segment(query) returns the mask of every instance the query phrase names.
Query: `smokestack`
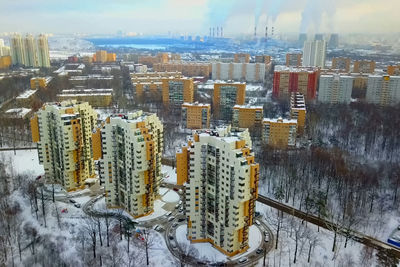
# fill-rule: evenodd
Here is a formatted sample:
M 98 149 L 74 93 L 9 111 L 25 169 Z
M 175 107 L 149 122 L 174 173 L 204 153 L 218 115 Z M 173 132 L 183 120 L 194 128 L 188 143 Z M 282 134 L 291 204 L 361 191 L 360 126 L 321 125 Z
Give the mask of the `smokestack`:
M 212 35 L 212 28 L 210 26 L 209 31 L 209 37 L 213 36 Z
M 257 35 L 257 27 L 255 25 L 254 30 L 254 37 L 258 36 Z
M 268 26 L 266 26 L 265 31 L 265 37 L 267 40 L 268 36 Z
M 219 28 L 218 25 L 216 29 L 217 29 L 216 37 L 218 38 L 219 36 Z
M 272 32 L 271 34 L 273 37 L 274 33 L 274 27 L 272 25 Z
M 221 29 L 220 33 L 221 39 L 223 36 L 223 27 L 221 25 Z
M 214 39 L 215 35 L 215 28 L 213 26 L 212 32 L 212 36 Z

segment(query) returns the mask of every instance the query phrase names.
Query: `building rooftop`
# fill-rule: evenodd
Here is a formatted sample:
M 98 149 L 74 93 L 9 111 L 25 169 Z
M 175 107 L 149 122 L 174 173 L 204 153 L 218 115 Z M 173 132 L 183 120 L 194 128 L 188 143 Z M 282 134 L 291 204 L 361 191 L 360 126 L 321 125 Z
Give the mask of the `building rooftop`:
M 10 109 L 5 112 L 6 116 L 12 118 L 23 118 L 29 114 L 32 110 L 33 109 L 23 108 L 17 108 L 13 109 Z
M 281 118 L 273 118 L 275 119 L 265 118 L 263 119 L 263 123 L 269 123 L 267 122 L 278 123 L 285 123 L 290 124 L 294 123 L 297 124 L 297 120 L 293 119 L 284 119 L 280 117 Z
M 205 107 L 209 107 L 212 105 L 208 104 L 198 103 L 199 102 L 192 103 L 188 103 L 186 102 L 181 105 L 183 106 L 190 106 Z
M 26 99 L 30 97 L 36 93 L 38 91 L 36 90 L 28 90 L 22 93 L 18 96 L 17 95 L 16 99 Z
M 234 109 L 236 108 L 241 109 L 263 109 L 263 106 L 257 106 L 249 104 L 245 105 L 236 105 L 235 104 Z
M 274 69 L 275 72 L 307 72 L 312 73 L 318 71 L 318 68 L 314 67 L 297 67 L 281 65 L 276 65 Z

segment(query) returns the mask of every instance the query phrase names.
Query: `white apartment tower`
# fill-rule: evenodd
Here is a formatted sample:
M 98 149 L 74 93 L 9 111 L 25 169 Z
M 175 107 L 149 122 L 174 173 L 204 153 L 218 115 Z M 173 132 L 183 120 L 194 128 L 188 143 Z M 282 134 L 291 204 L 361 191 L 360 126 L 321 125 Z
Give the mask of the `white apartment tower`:
M 325 66 L 326 54 L 327 44 L 325 40 L 317 40 L 313 41 L 308 41 L 304 42 L 303 53 L 303 66 L 310 67 L 319 67 L 324 68 Z
M 37 49 L 38 65 L 41 67 L 46 68 L 50 68 L 50 62 L 49 49 L 47 36 L 43 34 L 42 34 L 38 36 L 37 41 Z
M 36 42 L 34 38 L 31 34 L 27 34 L 24 40 L 25 50 L 26 62 L 25 66 L 30 67 L 35 67 L 39 66 L 38 58 L 37 47 Z
M 25 66 L 26 64 L 26 55 L 25 46 L 22 38 L 20 34 L 14 34 L 11 39 L 11 49 L 12 63 L 15 65 L 21 65 Z
M 394 105 L 400 102 L 400 76 L 376 75 L 370 75 L 368 79 L 368 83 L 366 97 L 367 102 L 383 106 L 390 105 Z
M 318 101 L 326 103 L 330 103 L 334 104 L 341 103 L 348 104 L 351 102 L 351 98 L 354 78 L 350 76 L 337 74 L 330 75 L 320 75 L 319 88 Z
M 249 239 L 249 228 L 253 223 L 255 203 L 258 196 L 259 164 L 255 163 L 250 136 L 248 130 L 234 130 L 229 126 L 218 128 L 214 130 L 203 130 L 195 131 L 188 145 L 177 151 L 177 172 L 178 178 L 184 175 L 185 193 L 185 210 L 188 220 L 187 237 L 192 243 L 203 242 L 208 242 L 212 244 L 219 250 L 227 255 L 232 256 L 247 250 Z
M 124 209 L 136 218 L 148 215 L 154 211 L 154 200 L 158 195 L 158 191 L 161 180 L 161 160 L 163 145 L 163 125 L 155 114 L 145 113 L 141 111 L 125 115 L 117 116 L 108 118 L 102 130 L 102 158 L 100 161 L 100 179 L 105 185 L 107 207 L 111 208 L 116 207 Z
M 95 167 L 93 158 L 92 135 L 92 131 L 95 127 L 97 123 L 97 114 L 87 102 L 66 101 L 61 103 L 49 103 L 44 105 L 31 120 L 32 140 L 37 143 L 38 148 L 39 162 L 44 165 L 45 173 L 47 181 L 57 183 L 63 186 L 68 192 L 83 187 L 86 179 L 95 176 Z

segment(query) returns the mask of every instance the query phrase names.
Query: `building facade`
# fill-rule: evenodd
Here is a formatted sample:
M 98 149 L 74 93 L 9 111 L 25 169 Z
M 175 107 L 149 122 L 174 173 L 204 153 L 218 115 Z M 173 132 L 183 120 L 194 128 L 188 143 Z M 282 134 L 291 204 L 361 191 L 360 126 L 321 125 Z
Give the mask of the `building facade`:
M 236 105 L 244 105 L 245 102 L 246 84 L 237 82 L 233 83 L 226 83 L 220 82 L 222 83 L 215 83 L 214 86 L 213 107 L 213 111 L 216 117 L 217 118 L 230 121 L 232 118 L 233 107 Z
M 303 134 L 306 122 L 306 111 L 305 100 L 303 95 L 299 93 L 293 93 L 291 94 L 290 103 L 290 118 L 297 121 L 297 133 L 299 134 Z
M 195 77 L 199 76 L 209 78 L 211 74 L 211 64 L 207 63 L 199 62 L 170 62 L 166 63 L 155 63 L 153 66 L 153 70 L 156 72 L 177 72 L 182 73 L 182 75 L 189 77 Z
M 356 73 L 369 73 L 371 74 L 375 72 L 376 61 L 369 61 L 365 60 L 363 61 L 355 61 L 354 63 L 354 67 L 353 72 Z
M 182 104 L 182 124 L 183 128 L 194 129 L 205 129 L 210 127 L 211 105 L 209 104 L 203 104 L 199 103 L 195 102 L 197 103 L 186 103 Z
M 39 62 L 38 65 L 40 67 L 46 68 L 50 68 L 50 57 L 49 52 L 48 39 L 46 35 L 42 34 L 38 36 L 37 40 L 38 62 Z
M 263 83 L 265 80 L 266 64 L 262 63 L 212 63 L 212 80 L 230 80 L 246 82 L 259 83 Z
M 347 72 L 350 72 L 351 60 L 350 58 L 340 57 L 336 57 L 332 59 L 332 69 L 339 70 Z
M 298 53 L 290 53 L 286 54 L 286 66 L 289 67 L 298 67 L 302 66 L 302 54 Z
M 83 102 L 87 102 L 93 107 L 107 107 L 111 106 L 112 102 L 113 89 L 110 88 L 106 89 L 88 89 L 68 89 L 62 90 L 60 94 L 56 95 L 59 101 L 64 101 L 70 99 L 72 99 Z
M 183 103 L 192 103 L 194 100 L 194 84 L 192 78 L 181 77 L 183 78 L 162 78 L 162 99 L 164 105 L 173 108 L 181 108 Z
M 387 67 L 387 74 L 391 76 L 398 75 L 400 75 L 400 65 L 391 65 Z
M 13 65 L 20 65 L 25 66 L 26 64 L 26 54 L 24 42 L 22 36 L 19 34 L 14 34 L 11 38 L 11 51 L 12 61 Z
M 259 63 L 270 64 L 272 61 L 272 57 L 269 55 L 256 55 L 255 58 L 255 63 Z
M 100 161 L 100 176 L 101 182 L 105 185 L 106 197 L 106 204 L 108 208 L 123 208 L 135 218 L 137 218 L 151 214 L 154 210 L 154 201 L 158 195 L 159 188 L 161 181 L 161 160 L 163 145 L 163 125 L 155 114 L 145 113 L 138 111 L 137 112 L 108 118 L 101 132 L 102 146 L 102 157 Z
M 351 102 L 351 98 L 354 78 L 347 75 L 335 74 L 327 75 L 320 75 L 319 88 L 318 101 L 326 103 L 336 104 L 341 103 L 348 104 Z
M 376 75 L 370 75 L 368 79 L 368 83 L 366 97 L 366 102 L 370 103 L 383 106 L 394 105 L 398 104 L 400 101 L 400 76 Z
M 177 151 L 177 175 L 179 180 L 185 184 L 185 197 L 184 206 L 188 221 L 187 236 L 191 243 L 209 242 L 220 251 L 228 256 L 232 256 L 247 250 L 249 246 L 249 228 L 254 222 L 255 202 L 258 196 L 259 164 L 255 163 L 250 136 L 247 130 L 233 131 L 230 126 L 211 130 L 197 131 L 188 145 Z
M 316 98 L 317 87 L 319 71 L 315 68 L 298 68 L 282 66 L 275 66 L 274 76 L 273 83 L 273 96 L 276 98 L 289 99 L 292 92 L 298 92 L 304 95 L 306 100 L 312 100 Z
M 57 183 L 64 187 L 67 191 L 70 191 L 84 187 L 86 178 L 95 177 L 95 172 L 94 157 L 92 139 L 92 131 L 95 127 L 97 123 L 97 114 L 88 103 L 81 103 L 74 101 L 66 101 L 66 102 L 51 104 L 45 104 L 36 114 L 31 120 L 31 126 L 33 142 L 37 143 L 38 149 L 39 161 L 44 167 L 47 181 L 51 183 Z
M 237 63 L 250 63 L 250 54 L 244 53 L 237 53 L 235 54 L 234 55 L 234 62 Z
M 29 67 L 37 67 L 50 68 L 50 62 L 48 42 L 47 36 L 42 34 L 35 39 L 31 34 L 27 34 L 25 38 L 22 38 L 20 34 L 14 34 L 11 39 L 11 47 L 12 63 L 15 65 L 19 65 Z
M 303 58 L 302 65 L 306 67 L 319 67 L 324 68 L 325 66 L 326 54 L 327 44 L 325 40 L 316 40 L 314 41 L 308 41 L 304 42 L 303 53 Z
M 30 83 L 31 89 L 47 89 L 47 87 L 52 80 L 53 79 L 50 75 L 49 77 L 34 77 L 30 79 Z
M 249 128 L 258 127 L 262 125 L 263 117 L 263 108 L 262 106 L 240 105 L 235 105 L 233 108 L 232 122 L 232 126 L 234 127 L 245 128 Z
M 270 146 L 275 148 L 284 149 L 295 146 L 297 133 L 297 120 L 290 119 L 290 120 L 280 118 L 276 119 L 263 119 L 263 131 L 262 135 L 264 143 Z

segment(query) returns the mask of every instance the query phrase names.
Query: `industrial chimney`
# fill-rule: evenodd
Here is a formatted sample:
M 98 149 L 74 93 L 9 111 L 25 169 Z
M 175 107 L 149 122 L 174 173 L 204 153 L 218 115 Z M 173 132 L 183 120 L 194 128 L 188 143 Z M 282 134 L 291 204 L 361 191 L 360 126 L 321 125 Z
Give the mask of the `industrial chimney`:
M 221 39 L 223 36 L 223 27 L 221 26 L 220 35 Z
M 254 36 L 256 39 L 257 33 L 257 27 L 255 25 L 254 30 Z
M 274 33 L 274 27 L 272 25 L 272 32 L 271 34 L 273 37 Z
M 265 37 L 267 40 L 268 36 L 268 26 L 266 26 L 265 31 Z
M 212 35 L 213 39 L 215 36 L 215 28 L 213 26 Z
M 218 25 L 216 29 L 217 29 L 216 37 L 218 38 L 219 36 L 219 28 Z

